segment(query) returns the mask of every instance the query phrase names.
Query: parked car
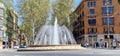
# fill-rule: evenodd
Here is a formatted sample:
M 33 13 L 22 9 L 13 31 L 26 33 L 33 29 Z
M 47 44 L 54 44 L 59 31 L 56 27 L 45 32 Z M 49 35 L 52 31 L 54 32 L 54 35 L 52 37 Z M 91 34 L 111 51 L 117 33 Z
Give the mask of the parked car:
M 18 49 L 19 47 L 19 45 L 17 45 L 13 46 L 14 49 Z
M 20 45 L 19 48 L 26 48 L 28 46 L 22 45 Z

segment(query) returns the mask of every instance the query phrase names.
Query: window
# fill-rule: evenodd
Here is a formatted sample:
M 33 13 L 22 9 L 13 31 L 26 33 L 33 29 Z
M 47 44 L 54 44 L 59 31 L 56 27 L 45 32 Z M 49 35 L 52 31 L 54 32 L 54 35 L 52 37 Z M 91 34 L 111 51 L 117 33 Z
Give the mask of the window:
M 88 23 L 90 26 L 95 26 L 96 24 L 96 19 L 90 19 L 89 18 Z
M 96 5 L 96 1 L 89 1 L 88 3 L 88 7 L 95 7 Z
M 109 31 L 109 33 L 114 33 L 114 28 L 113 27 L 109 27 L 109 28 L 109 30 L 107 26 L 105 29 L 104 27 L 104 33 L 107 33 L 108 35 L 108 29 Z
M 108 28 L 104 28 L 104 33 L 107 33 L 108 32 Z
M 88 30 L 88 34 L 93 34 L 97 33 L 97 28 L 89 28 Z
M 114 28 L 112 27 L 110 27 L 109 30 L 110 33 L 114 33 Z
M 107 24 L 111 25 L 114 25 L 114 19 L 115 18 L 111 17 L 106 18 L 108 17 L 104 18 L 103 19 L 103 25 L 109 25 Z
M 96 2 L 94 0 L 94 7 L 96 7 Z
M 88 2 L 88 7 L 92 7 L 92 2 Z
M 92 7 L 92 3 L 90 2 L 88 2 L 88 7 Z
M 80 27 L 84 27 L 84 21 L 79 21 L 80 25 L 79 27 L 82 28 Z
M 113 35 L 109 35 L 111 40 L 112 39 L 115 37 Z M 108 39 L 108 35 L 104 35 L 104 38 L 107 39 Z
M 3 16 L 3 9 L 0 9 L 0 16 Z
M 114 12 L 114 8 L 112 7 L 110 7 L 106 8 L 108 7 L 103 7 L 102 10 L 102 14 L 108 14 L 106 13 L 111 14 L 115 13 Z M 108 13 L 107 11 L 108 9 Z
M 81 13 L 79 17 L 81 19 L 82 18 Z
M 89 41 L 93 42 L 91 41 L 97 41 L 97 35 L 89 35 L 88 38 L 89 36 Z
M 3 37 L 3 32 L 4 31 L 0 30 L 0 37 Z
M 108 4 L 106 3 L 110 3 L 108 5 L 112 5 L 112 0 L 103 0 L 103 5 L 105 6 Z
M 95 14 L 94 9 L 90 9 L 90 14 L 94 14 L 94 12 Z
M 112 5 L 112 0 L 109 0 L 110 5 Z
M 84 12 L 82 12 L 82 18 L 84 16 Z
M 120 27 L 120 22 L 119 25 Z
M 3 25 L 4 21 L 2 20 L 0 20 L 0 25 Z

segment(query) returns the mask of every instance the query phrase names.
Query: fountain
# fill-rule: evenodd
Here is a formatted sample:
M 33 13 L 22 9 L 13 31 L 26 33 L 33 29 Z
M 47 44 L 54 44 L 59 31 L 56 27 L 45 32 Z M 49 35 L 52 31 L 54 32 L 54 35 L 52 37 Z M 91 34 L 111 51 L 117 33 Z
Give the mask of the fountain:
M 67 28 L 66 26 L 59 26 L 57 23 L 57 19 L 56 17 L 54 24 L 54 26 L 50 25 L 44 25 L 39 31 L 35 39 L 34 44 L 35 45 L 31 45 L 27 48 L 21 48 L 17 50 L 20 51 L 45 51 L 60 50 L 73 50 L 86 49 L 84 48 L 79 45 L 77 45 L 75 40 L 72 34 Z
M 50 25 L 44 25 L 40 30 L 38 33 L 36 39 L 35 37 L 34 45 L 65 45 L 72 44 L 76 44 L 76 41 L 75 41 L 73 36 L 71 32 L 68 30 L 66 26 L 59 26 L 57 23 L 57 18 L 55 18 L 54 26 Z

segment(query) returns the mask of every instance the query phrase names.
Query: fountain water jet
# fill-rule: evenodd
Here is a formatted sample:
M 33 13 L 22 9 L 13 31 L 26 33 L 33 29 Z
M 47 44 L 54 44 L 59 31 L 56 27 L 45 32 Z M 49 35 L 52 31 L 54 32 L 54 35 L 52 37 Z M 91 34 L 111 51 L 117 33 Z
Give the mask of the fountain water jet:
M 55 18 L 54 26 L 50 25 L 45 25 L 41 28 L 36 37 L 34 43 L 34 45 L 63 45 L 72 44 L 76 44 L 76 41 L 75 41 L 73 36 L 71 32 L 68 30 L 66 26 L 59 26 L 57 23 L 57 18 Z
M 60 39 L 59 41 L 60 38 L 59 37 L 58 30 L 57 19 L 55 19 L 54 28 L 54 33 L 53 40 L 53 44 L 58 45 L 56 44 L 60 44 Z

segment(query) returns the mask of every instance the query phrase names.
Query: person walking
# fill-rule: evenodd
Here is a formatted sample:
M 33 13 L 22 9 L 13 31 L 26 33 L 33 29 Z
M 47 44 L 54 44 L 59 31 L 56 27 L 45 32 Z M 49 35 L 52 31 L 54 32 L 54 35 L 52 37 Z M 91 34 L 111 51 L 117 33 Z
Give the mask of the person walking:
M 102 39 L 100 39 L 99 43 L 98 41 L 99 47 L 99 48 L 103 48 L 104 43 Z
M 112 40 L 112 45 L 113 49 L 116 49 L 117 45 L 117 40 L 115 39 Z

